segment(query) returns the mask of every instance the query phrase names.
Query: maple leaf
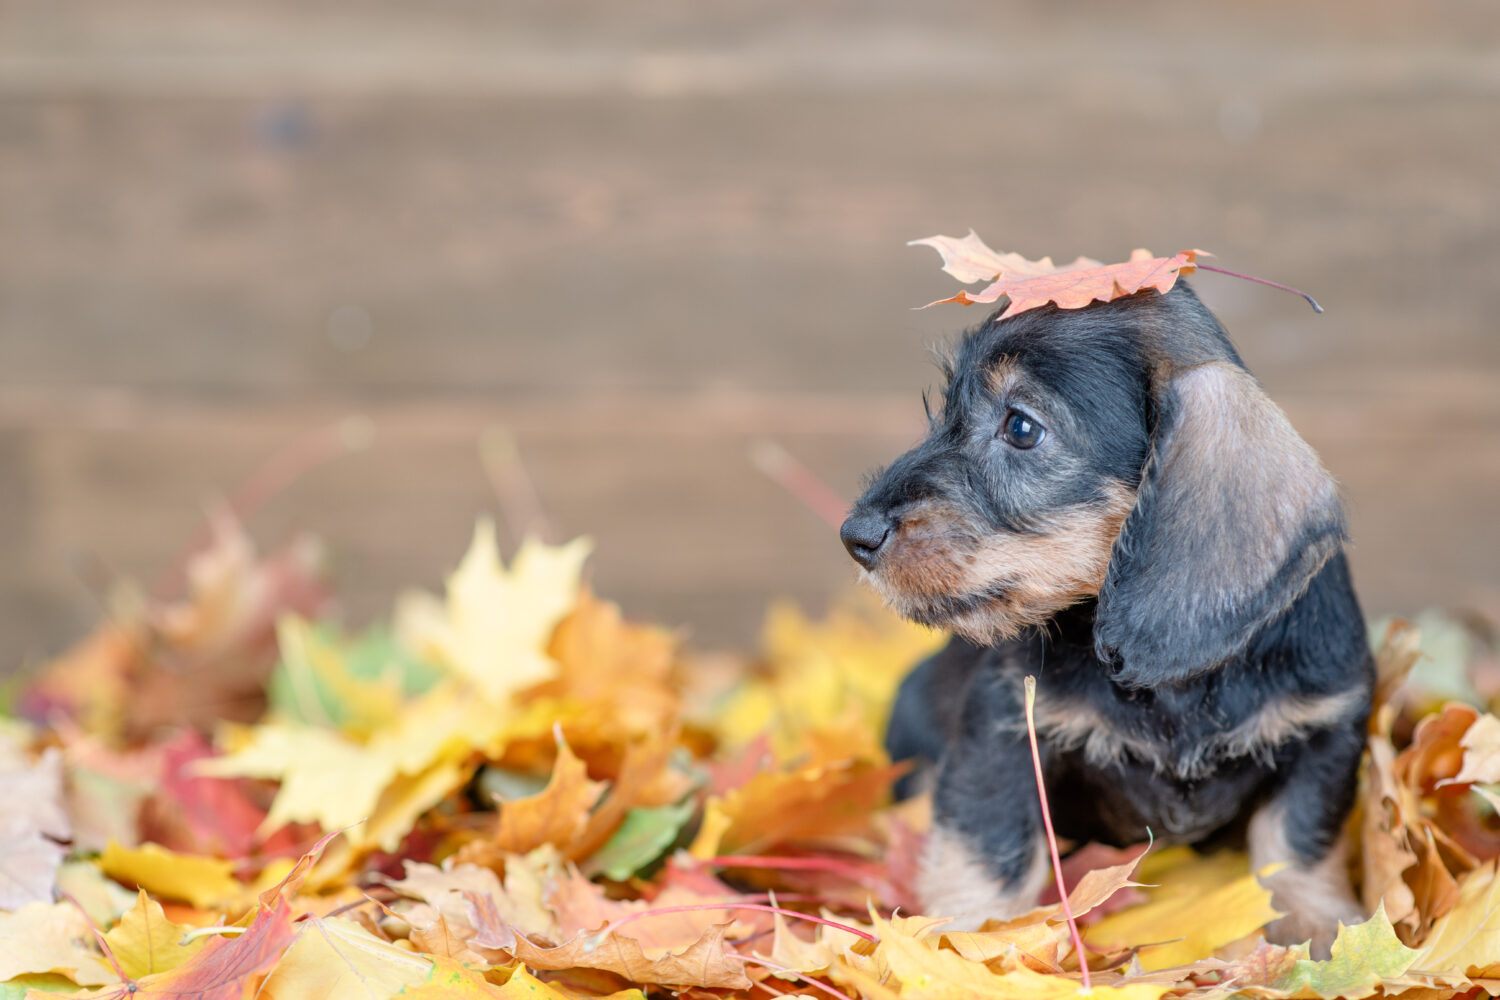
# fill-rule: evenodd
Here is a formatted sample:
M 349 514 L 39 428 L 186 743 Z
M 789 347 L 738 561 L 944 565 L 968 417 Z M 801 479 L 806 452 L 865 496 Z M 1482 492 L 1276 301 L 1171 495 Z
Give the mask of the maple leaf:
M 121 882 L 170 899 L 183 900 L 203 909 L 233 899 L 242 894 L 241 884 L 233 875 L 235 864 L 231 861 L 198 855 L 179 854 L 155 844 L 145 844 L 138 848 L 126 848 L 111 842 L 96 862 L 105 874 Z
M 406 1000 L 571 1000 L 571 994 L 562 992 L 534 977 L 523 967 L 515 968 L 503 985 L 498 986 L 488 981 L 480 974 L 450 959 L 438 958 L 434 963 L 429 979 L 420 985 L 406 987 L 399 995 Z
M 394 995 L 409 987 L 427 983 L 435 967 L 431 957 L 418 955 L 380 939 L 353 922 L 340 918 L 311 918 L 300 922 L 296 939 L 285 952 L 261 988 L 260 995 L 272 1000 L 350 1000 Z
M 397 903 L 396 909 L 420 934 L 445 935 L 461 945 L 473 948 L 480 959 L 491 957 L 487 953 L 510 947 L 517 931 L 554 941 L 560 936 L 556 919 L 544 897 L 549 894 L 561 862 L 554 848 L 542 848 L 528 856 L 507 858 L 503 883 L 493 870 L 478 865 L 461 863 L 438 866 L 407 861 L 404 879 L 385 883 L 408 899 L 421 900 L 427 911 Z
M 712 724 L 723 743 L 739 747 L 768 731 L 780 756 L 788 759 L 806 751 L 808 740 L 820 732 L 837 733 L 843 755 L 883 762 L 884 729 L 897 686 L 912 665 L 938 649 L 946 639 L 942 633 L 904 621 L 884 607 L 878 599 L 861 591 L 831 608 L 823 621 L 813 622 L 788 601 L 777 601 L 771 606 L 761 635 L 767 670 L 742 684 L 716 713 Z
M 1280 914 L 1271 906 L 1271 894 L 1245 867 L 1244 857 L 1227 852 L 1217 858 L 1191 858 L 1181 851 L 1163 852 L 1151 859 L 1150 874 L 1143 869 L 1142 878 L 1160 885 L 1145 889 L 1147 902 L 1118 911 L 1084 930 L 1085 943 L 1102 951 L 1123 951 L 1142 943 L 1153 943 L 1137 953 L 1142 967 L 1148 971 L 1186 964 L 1211 955 L 1217 949 L 1250 935 Z M 1245 873 L 1225 879 L 1225 868 Z
M 62 808 L 62 755 L 56 748 L 48 749 L 34 764 L 19 760 L 9 763 L 0 758 L 0 799 L 6 803 L 6 812 L 0 816 L 0 909 L 15 909 L 27 903 L 51 900 L 57 871 L 66 852 L 60 842 L 71 838 L 71 823 Z
M 631 809 L 608 842 L 596 852 L 590 855 L 585 870 L 589 874 L 599 874 L 616 881 L 622 881 L 659 858 L 677 839 L 696 809 L 695 802 L 685 801 L 677 805 Z
M 173 923 L 167 918 L 161 905 L 141 890 L 135 906 L 122 917 L 118 924 L 105 933 L 104 938 L 110 952 L 128 977 L 138 978 L 175 969 L 190 959 L 205 943 L 201 937 L 184 943 L 183 934 L 187 928 Z
M 587 716 L 593 730 L 611 740 L 656 734 L 674 727 L 681 703 L 677 635 L 663 628 L 626 623 L 618 605 L 597 598 L 586 586 L 579 591 L 574 608 L 558 623 L 548 649 L 557 666 L 557 678 L 539 685 L 529 693 L 532 698 L 555 698 L 589 705 L 599 710 Z
M 1299 958 L 1273 987 L 1289 995 L 1310 995 L 1322 998 L 1343 997 L 1350 1000 L 1372 995 L 1383 980 L 1393 980 L 1405 973 L 1419 957 L 1420 953 L 1402 945 L 1382 908 L 1375 915 L 1363 923 L 1350 926 L 1341 925 L 1327 961 L 1315 961 L 1305 958 Z
M 448 583 L 445 605 L 428 595 L 412 595 L 397 609 L 397 632 L 410 646 L 474 685 L 483 698 L 500 703 L 516 692 L 556 676 L 558 666 L 546 651 L 554 630 L 576 601 L 582 564 L 592 544 L 584 537 L 555 548 L 530 539 L 523 543 L 508 571 L 500 560 L 492 522 L 483 519 L 477 524 L 470 548 Z
M 639 939 L 619 934 L 607 934 L 601 939 L 585 932 L 557 947 L 539 945 L 519 934 L 511 950 L 516 958 L 530 968 L 542 970 L 595 969 L 616 973 L 635 983 L 651 983 L 669 986 L 697 986 L 728 989 L 748 989 L 752 984 L 744 969 L 744 960 L 727 946 L 725 939 L 729 924 L 710 926 L 694 943 L 679 951 L 648 958 Z
M 1451 979 L 1470 975 L 1491 976 L 1500 971 L 1500 882 L 1495 861 L 1467 874 L 1459 888 L 1459 896 L 1452 910 L 1434 924 L 1424 945 L 1412 965 L 1426 974 Z
M 215 936 L 185 963 L 170 971 L 147 976 L 94 995 L 101 1000 L 178 1000 L 190 996 L 197 1000 L 238 1000 L 252 995 L 257 977 L 275 966 L 296 936 L 292 910 L 286 901 L 278 897 L 273 905 L 264 905 L 253 911 L 254 917 L 242 933 L 235 936 Z
M 0 982 L 30 974 L 59 974 L 82 986 L 97 986 L 115 981 L 116 975 L 94 946 L 93 932 L 88 918 L 69 903 L 32 902 L 24 905 L 12 912 L 0 912 Z
M 586 766 L 572 752 L 566 743 L 560 741 L 551 779 L 544 790 L 536 796 L 502 803 L 492 846 L 505 853 L 523 854 L 548 843 L 565 851 L 582 834 L 588 822 L 589 814 L 603 793 L 605 785 L 588 779 Z
M 1194 273 L 1198 256 L 1207 254 L 1202 250 L 1186 250 L 1169 257 L 1155 257 L 1145 249 L 1134 250 L 1127 262 L 1109 265 L 1084 257 L 1059 268 L 1048 258 L 1033 262 L 1013 253 L 1000 254 L 988 248 L 972 230 L 964 239 L 939 236 L 913 241 L 908 245 L 931 245 L 943 258 L 945 270 L 967 284 L 988 279 L 992 283 L 974 295 L 964 291 L 928 305 L 956 302 L 966 305 L 992 303 L 1005 295 L 1010 303 L 1000 318 L 1006 318 L 1051 302 L 1064 309 L 1080 309 L 1096 301 L 1105 303 L 1149 288 L 1164 294 L 1172 288 L 1179 275 Z
M 195 772 L 198 763 L 215 758 L 216 752 L 198 732 L 184 729 L 160 746 L 159 785 L 143 805 L 140 828 L 143 838 L 156 841 L 168 848 L 191 853 L 210 853 L 233 859 L 244 858 L 262 846 L 258 831 L 266 818 L 266 810 L 252 799 L 247 781 L 206 776 Z
M 1099 1000 L 1158 1000 L 1168 989 L 1168 985 L 1143 983 L 1120 987 L 1096 986 L 1086 992 L 1081 981 L 1069 976 L 1040 973 L 1022 965 L 1004 973 L 996 973 L 981 963 L 969 960 L 956 953 L 940 949 L 928 941 L 876 916 L 872 918 L 879 937 L 876 953 L 902 985 L 902 995 L 915 995 L 934 1000 L 971 1000 L 975 998 L 995 998 L 1001 1000 L 1060 1000 L 1064 998 L 1089 997 Z
M 706 801 L 704 822 L 689 851 L 698 859 L 721 854 L 749 854 L 786 842 L 819 840 L 868 828 L 872 811 L 887 799 L 892 781 L 905 770 L 900 766 L 879 766 L 863 761 L 844 761 L 833 763 L 816 763 L 788 770 L 762 771 L 745 784 Z

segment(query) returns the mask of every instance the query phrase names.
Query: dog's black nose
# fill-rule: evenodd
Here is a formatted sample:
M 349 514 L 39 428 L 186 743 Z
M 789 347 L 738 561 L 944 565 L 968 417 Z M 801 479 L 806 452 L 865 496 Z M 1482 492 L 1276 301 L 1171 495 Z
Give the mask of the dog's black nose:
M 857 512 L 852 514 L 843 522 L 840 533 L 841 540 L 852 557 L 867 570 L 873 569 L 879 559 L 879 553 L 891 534 L 892 524 L 886 517 L 865 513 Z

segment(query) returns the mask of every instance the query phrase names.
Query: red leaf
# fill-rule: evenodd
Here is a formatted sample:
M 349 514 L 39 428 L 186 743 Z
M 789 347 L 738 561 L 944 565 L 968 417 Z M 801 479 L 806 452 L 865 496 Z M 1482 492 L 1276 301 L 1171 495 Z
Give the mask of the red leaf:
M 109 992 L 96 995 L 101 1000 L 123 1000 L 127 998 L 173 1000 L 192 997 L 196 1000 L 237 1000 L 250 994 L 259 983 L 255 977 L 268 973 L 280 959 L 296 935 L 293 925 L 293 912 L 285 900 L 277 898 L 273 907 L 262 907 L 251 925 L 237 937 L 216 937 L 184 965 L 170 972 L 147 976 Z
M 1083 256 L 1063 267 L 1054 266 L 1049 257 L 1035 262 L 1013 253 L 1000 254 L 990 249 L 972 232 L 962 240 L 941 236 L 914 241 L 910 245 L 930 245 L 943 257 L 944 270 L 965 282 L 994 279 L 976 295 L 963 291 L 928 305 L 958 302 L 962 304 L 991 303 L 1005 296 L 1011 300 L 1001 319 L 1053 302 L 1061 309 L 1079 309 L 1096 301 L 1107 302 L 1150 288 L 1164 294 L 1172 288 L 1179 275 L 1195 272 L 1197 256 L 1208 254 L 1200 250 L 1184 250 L 1170 257 L 1155 257 L 1145 249 L 1134 250 L 1128 262 L 1106 265 Z

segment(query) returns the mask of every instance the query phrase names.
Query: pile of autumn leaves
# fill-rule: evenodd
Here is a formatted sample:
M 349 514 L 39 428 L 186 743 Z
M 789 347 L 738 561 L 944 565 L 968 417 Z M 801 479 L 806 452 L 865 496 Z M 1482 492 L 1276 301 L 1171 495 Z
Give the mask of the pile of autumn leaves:
M 351 635 L 331 625 L 315 547 L 305 542 L 260 559 L 234 524 L 221 520 L 179 600 L 125 598 L 95 635 L 26 682 L 0 732 L 0 995 L 266 997 L 590 997 L 594 996 L 1069 997 L 1080 994 L 1086 958 L 1096 997 L 1447 997 L 1500 986 L 1500 845 L 1489 786 L 1500 781 L 1500 720 L 1458 700 L 1435 709 L 1434 694 L 1484 704 L 1472 680 L 1476 647 L 1454 623 L 1434 619 L 1426 640 L 1449 646 L 1421 659 L 1416 630 L 1392 625 L 1384 636 L 1381 697 L 1354 827 L 1354 868 L 1375 918 L 1344 931 L 1329 962 L 1265 943 L 1257 932 L 1276 913 L 1241 855 L 1085 848 L 1070 860 L 1071 907 L 1084 923 L 1081 957 L 1055 904 L 975 933 L 957 933 L 915 908 L 910 882 L 927 821 L 923 800 L 891 805 L 892 767 L 878 740 L 901 673 L 942 640 L 855 601 L 812 623 L 790 608 L 773 609 L 757 660 L 690 653 L 674 632 L 630 623 L 579 583 L 588 543 L 524 544 L 507 569 L 485 524 L 441 597 L 414 593 L 399 600 L 390 626 Z M 1424 684 L 1401 684 L 1418 660 Z

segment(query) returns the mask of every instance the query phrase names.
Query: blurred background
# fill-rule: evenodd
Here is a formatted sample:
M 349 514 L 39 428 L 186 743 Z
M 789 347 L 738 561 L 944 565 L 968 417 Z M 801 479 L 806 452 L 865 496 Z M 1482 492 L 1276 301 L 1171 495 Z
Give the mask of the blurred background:
M 1317 317 L 1296 297 L 1208 273 L 1194 280 L 1264 382 L 1345 487 L 1353 515 L 1354 567 L 1369 612 L 1447 604 L 1500 611 L 1500 345 L 1493 297 L 1500 266 L 1500 16 L 1492 2 L 1046 3 L 975 0 L 707 3 L 697 0 L 254 2 L 0 0 L 0 671 L 45 658 L 90 627 L 113 578 L 160 579 L 199 532 L 206 504 L 239 491 L 255 538 L 271 546 L 304 529 L 325 537 L 348 620 L 383 618 L 403 586 L 439 587 L 484 511 L 595 537 L 594 584 L 633 614 L 687 627 L 700 645 L 749 643 L 773 594 L 819 604 L 854 578 L 834 530 L 751 463 L 756 442 L 776 441 L 842 496 L 922 434 L 921 390 L 938 379 L 928 348 L 983 316 L 956 306 L 911 311 L 957 288 L 913 238 L 978 230 L 995 248 L 1064 259 L 1205 247 L 1223 266 L 1306 287 L 1328 310 Z

